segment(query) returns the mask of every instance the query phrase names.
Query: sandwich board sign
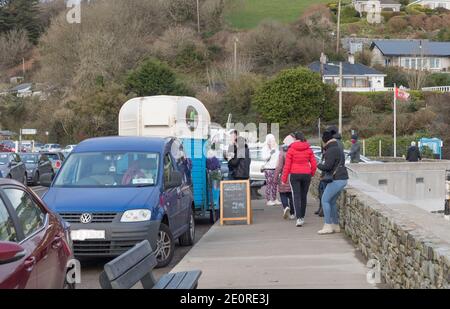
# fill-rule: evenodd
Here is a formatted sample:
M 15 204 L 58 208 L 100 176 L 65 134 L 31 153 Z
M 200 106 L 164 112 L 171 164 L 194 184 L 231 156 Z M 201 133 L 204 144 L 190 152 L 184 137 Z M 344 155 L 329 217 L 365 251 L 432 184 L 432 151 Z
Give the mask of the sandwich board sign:
M 220 186 L 221 195 L 220 204 L 220 224 L 223 225 L 227 222 L 246 222 L 249 226 L 252 222 L 251 196 L 250 191 L 250 180 L 234 180 L 232 181 L 221 181 Z

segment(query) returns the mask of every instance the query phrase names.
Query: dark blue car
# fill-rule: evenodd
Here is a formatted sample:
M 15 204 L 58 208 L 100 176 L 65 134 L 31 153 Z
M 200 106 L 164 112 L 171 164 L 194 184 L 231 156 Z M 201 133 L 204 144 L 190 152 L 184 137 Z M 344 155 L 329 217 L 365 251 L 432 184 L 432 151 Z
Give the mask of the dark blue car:
M 177 238 L 181 245 L 189 246 L 193 244 L 195 235 L 192 186 L 183 163 L 184 157 L 178 147 L 171 147 L 180 143 L 174 138 L 120 137 L 107 137 L 86 140 L 78 145 L 65 162 L 43 199 L 49 207 L 58 213 L 71 224 L 75 256 L 104 257 L 116 257 L 147 238 L 156 252 L 159 267 L 166 266 L 172 259 L 174 252 L 174 243 Z

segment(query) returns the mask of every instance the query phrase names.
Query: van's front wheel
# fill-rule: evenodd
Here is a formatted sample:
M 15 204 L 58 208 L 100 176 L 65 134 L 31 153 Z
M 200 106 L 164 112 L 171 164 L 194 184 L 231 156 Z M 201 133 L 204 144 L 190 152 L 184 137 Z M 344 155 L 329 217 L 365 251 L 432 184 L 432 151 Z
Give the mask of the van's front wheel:
M 174 253 L 175 247 L 173 236 L 169 228 L 166 224 L 162 223 L 161 222 L 158 234 L 156 254 L 157 264 L 156 268 L 166 267 L 171 261 L 173 257 Z
M 193 212 L 191 211 L 190 217 L 189 226 L 188 230 L 179 238 L 179 242 L 181 246 L 191 246 L 194 244 L 195 238 L 195 221 Z

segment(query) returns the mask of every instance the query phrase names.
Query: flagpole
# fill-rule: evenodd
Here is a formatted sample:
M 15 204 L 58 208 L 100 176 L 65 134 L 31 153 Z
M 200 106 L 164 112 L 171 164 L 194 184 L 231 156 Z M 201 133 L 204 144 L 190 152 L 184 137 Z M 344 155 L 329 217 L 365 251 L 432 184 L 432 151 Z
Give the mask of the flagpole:
M 394 85 L 394 158 L 397 158 L 397 88 L 395 82 Z

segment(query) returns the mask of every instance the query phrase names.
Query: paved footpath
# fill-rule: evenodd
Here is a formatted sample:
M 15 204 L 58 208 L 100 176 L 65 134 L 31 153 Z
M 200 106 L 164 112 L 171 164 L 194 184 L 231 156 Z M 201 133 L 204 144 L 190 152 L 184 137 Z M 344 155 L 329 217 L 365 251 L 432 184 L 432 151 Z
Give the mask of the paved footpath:
M 240 225 L 231 225 L 221 226 L 217 223 L 201 239 L 172 271 L 173 272 L 196 269 L 201 269 L 203 273 L 199 282 L 199 288 L 219 289 L 224 288 L 274 288 L 349 288 L 353 289 L 364 288 L 374 288 L 366 280 L 367 269 L 361 255 L 343 234 L 336 234 L 324 236 L 320 236 L 316 233 L 323 225 L 322 219 L 312 214 L 317 208 L 317 201 L 310 197 L 307 212 L 306 225 L 301 228 L 295 227 L 295 221 L 287 221 L 282 219 L 281 206 L 275 207 L 265 206 L 263 201 L 253 201 L 254 217 L 254 224 L 250 226 Z

